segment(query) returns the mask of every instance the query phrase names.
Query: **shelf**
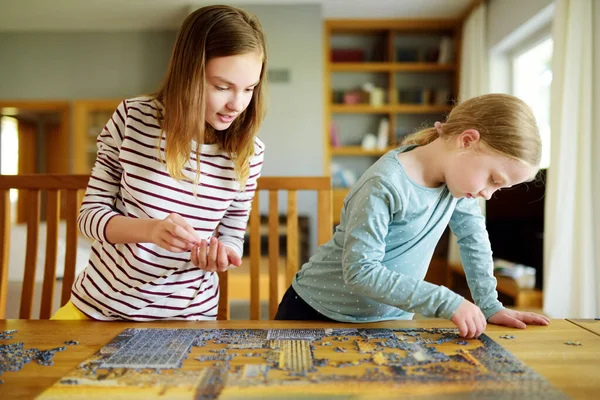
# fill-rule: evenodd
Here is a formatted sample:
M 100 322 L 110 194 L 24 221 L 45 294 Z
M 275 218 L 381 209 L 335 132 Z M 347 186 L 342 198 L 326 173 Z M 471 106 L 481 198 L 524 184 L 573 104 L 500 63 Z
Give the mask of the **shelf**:
M 395 147 L 391 147 L 384 149 L 380 149 L 366 150 L 359 146 L 345 146 L 341 147 L 331 147 L 331 155 L 336 156 L 381 156 L 389 151 Z
M 455 71 L 456 67 L 454 64 L 421 63 L 412 63 L 382 62 L 368 62 L 360 63 L 329 63 L 329 68 L 331 72 L 433 72 L 450 72 Z
M 520 307 L 541 308 L 543 305 L 543 291 L 536 289 L 529 289 L 519 288 L 515 280 L 505 276 L 495 275 L 497 282 L 496 291 L 513 299 L 516 307 Z M 465 273 L 462 265 L 452 264 L 448 264 L 449 272 L 465 278 Z M 452 282 L 447 285 L 452 289 Z
M 106 123 L 120 104 L 122 100 L 118 99 L 89 99 L 87 100 L 74 100 L 73 105 L 73 164 L 72 168 L 74 173 L 89 174 L 92 169 L 96 158 L 97 146 L 96 140 Z
M 355 104 L 351 105 L 341 104 L 334 104 L 330 105 L 332 113 L 376 113 L 374 114 L 391 113 L 418 114 L 436 114 L 448 112 L 451 110 L 451 106 L 445 105 L 431 105 L 409 104 L 405 104 L 385 105 L 376 107 L 366 104 Z
M 455 30 L 463 21 L 459 19 L 331 19 L 326 21 L 326 26 L 328 30 L 334 33 L 363 32 L 395 31 L 399 33 L 450 31 Z
M 348 193 L 350 189 L 349 188 L 345 188 L 335 187 L 334 189 L 333 187 L 334 196 L 338 195 L 342 195 L 344 196 Z
M 332 160 L 342 169 L 358 177 L 377 159 L 397 146 L 392 146 L 382 150 L 364 150 L 356 139 L 374 131 L 378 134 L 382 119 L 387 119 L 387 143 L 400 142 L 399 133 L 416 132 L 428 119 L 442 120 L 452 109 L 452 104 L 445 103 L 444 98 L 454 99 L 459 90 L 460 37 L 462 30 L 463 19 L 337 19 L 326 21 L 324 27 L 324 111 L 323 138 L 326 149 L 324 156 L 325 173 L 331 175 Z M 338 223 L 348 189 L 338 188 L 333 192 L 334 223 Z M 451 52 L 454 57 L 439 58 L 443 36 L 453 39 Z M 344 143 L 357 145 L 335 147 L 331 146 L 332 125 L 335 125 L 335 135 L 345 138 Z M 383 96 L 378 92 L 374 98 L 363 92 L 367 82 L 383 91 Z M 354 98 L 359 104 L 343 104 L 347 94 L 355 91 L 362 92 Z M 438 59 L 445 60 L 444 64 L 437 63 Z M 445 276 L 446 270 L 445 265 L 441 270 Z M 345 53 L 334 50 L 350 50 Z M 400 51 L 413 49 L 417 51 Z

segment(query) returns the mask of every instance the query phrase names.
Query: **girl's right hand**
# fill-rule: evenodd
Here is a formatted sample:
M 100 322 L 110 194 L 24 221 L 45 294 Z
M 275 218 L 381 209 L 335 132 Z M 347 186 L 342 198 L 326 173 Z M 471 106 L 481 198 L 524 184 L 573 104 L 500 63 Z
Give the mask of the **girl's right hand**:
M 176 213 L 172 213 L 162 220 L 156 220 L 150 232 L 151 242 L 168 251 L 173 252 L 185 252 L 191 250 L 193 246 L 200 244 L 201 240 L 197 236 L 195 231 L 191 225 L 182 217 Z
M 480 308 L 468 300 L 464 299 L 454 314 L 451 320 L 458 328 L 460 336 L 469 339 L 479 337 L 485 330 L 487 323 L 485 317 Z

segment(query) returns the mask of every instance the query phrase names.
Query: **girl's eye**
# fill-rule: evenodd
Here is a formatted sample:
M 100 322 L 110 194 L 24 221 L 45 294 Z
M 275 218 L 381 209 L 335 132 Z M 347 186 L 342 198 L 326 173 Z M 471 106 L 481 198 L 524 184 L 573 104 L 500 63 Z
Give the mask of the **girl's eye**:
M 500 183 L 493 178 L 495 177 L 490 177 L 490 181 L 493 186 L 498 186 L 499 184 Z M 500 190 L 500 188 L 497 189 Z
M 252 93 L 253 92 L 255 88 L 250 88 L 246 89 L 246 92 Z
M 216 86 L 216 89 L 219 91 L 225 91 L 229 89 L 226 87 L 222 87 Z

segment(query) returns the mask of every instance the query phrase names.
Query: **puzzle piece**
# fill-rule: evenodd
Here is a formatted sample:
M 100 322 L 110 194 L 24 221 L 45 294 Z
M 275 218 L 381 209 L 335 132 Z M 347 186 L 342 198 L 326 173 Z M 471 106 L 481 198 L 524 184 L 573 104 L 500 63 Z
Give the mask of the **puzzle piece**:
M 6 340 L 11 339 L 13 338 L 13 334 L 17 332 L 17 330 L 6 330 L 0 333 L 0 340 Z

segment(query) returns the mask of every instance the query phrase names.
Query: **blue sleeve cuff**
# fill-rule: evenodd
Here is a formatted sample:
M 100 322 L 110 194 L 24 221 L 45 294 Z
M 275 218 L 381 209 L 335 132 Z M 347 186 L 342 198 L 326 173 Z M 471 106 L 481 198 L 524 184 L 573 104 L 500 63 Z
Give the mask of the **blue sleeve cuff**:
M 487 321 L 492 315 L 505 308 L 504 307 L 504 306 L 498 301 L 492 306 L 485 309 L 481 309 Z
M 451 319 L 458 308 L 464 299 L 463 297 L 455 293 L 453 293 L 454 297 L 451 301 L 449 301 L 447 306 L 437 315 L 440 318 L 451 320 Z

